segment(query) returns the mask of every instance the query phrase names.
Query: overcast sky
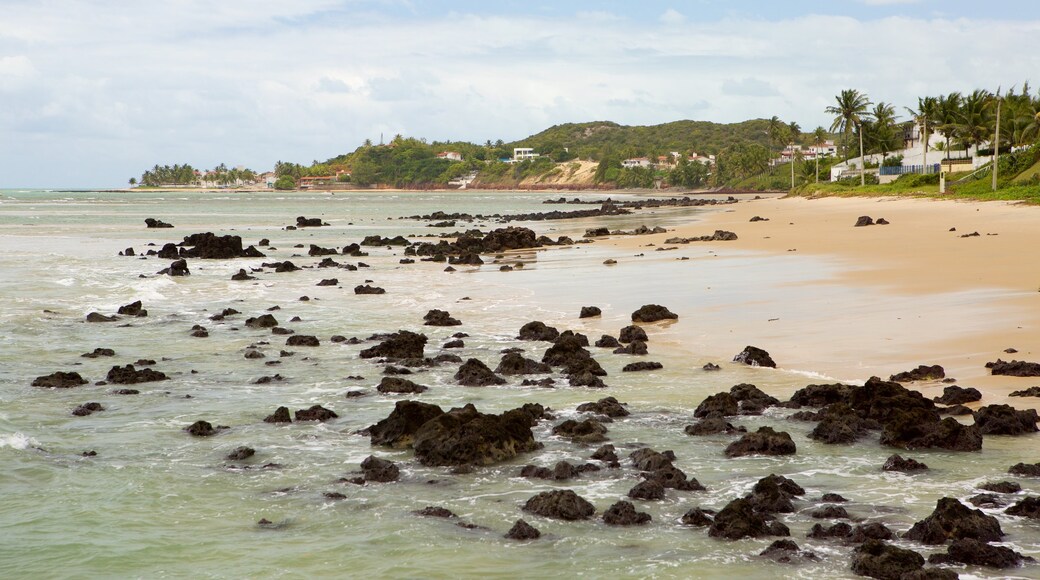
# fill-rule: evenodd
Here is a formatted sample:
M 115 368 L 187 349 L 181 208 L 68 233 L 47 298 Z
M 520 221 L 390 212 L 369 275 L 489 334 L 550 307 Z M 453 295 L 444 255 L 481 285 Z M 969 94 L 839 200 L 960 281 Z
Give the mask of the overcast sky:
M 901 108 L 915 105 L 918 96 L 1020 84 L 1040 68 L 1040 19 L 1035 0 L 737 0 L 643 1 L 289 0 L 0 0 L 0 187 L 115 187 L 155 164 L 187 163 L 206 169 L 222 162 L 266 171 L 278 160 L 308 163 L 352 151 L 366 139 L 391 138 L 396 133 L 435 140 L 517 140 L 557 123 L 608 120 L 626 124 L 653 124 L 683 119 L 731 122 L 777 115 L 808 130 L 831 121 L 822 111 L 841 89 L 854 88 Z

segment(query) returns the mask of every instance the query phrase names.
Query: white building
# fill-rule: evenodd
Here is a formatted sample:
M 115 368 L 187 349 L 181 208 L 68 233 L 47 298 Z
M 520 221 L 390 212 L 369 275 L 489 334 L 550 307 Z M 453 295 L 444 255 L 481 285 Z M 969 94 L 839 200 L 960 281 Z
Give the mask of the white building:
M 460 153 L 452 151 L 445 151 L 437 154 L 436 157 L 440 159 L 446 159 L 450 161 L 462 161 L 462 156 Z
M 514 148 L 513 158 L 513 162 L 520 162 L 525 160 L 532 159 L 539 157 L 539 154 L 535 153 L 533 148 Z
M 621 163 L 622 167 L 627 168 L 641 167 L 648 168 L 653 166 L 649 158 L 644 157 L 640 157 L 638 158 L 632 158 L 624 160 Z

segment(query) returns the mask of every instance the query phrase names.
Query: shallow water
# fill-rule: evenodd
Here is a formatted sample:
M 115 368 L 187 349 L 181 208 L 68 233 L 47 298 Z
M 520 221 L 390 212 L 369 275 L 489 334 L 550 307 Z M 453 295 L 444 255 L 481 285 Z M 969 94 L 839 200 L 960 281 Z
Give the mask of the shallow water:
M 501 273 L 495 263 L 445 274 L 443 264 L 399 265 L 400 249 L 371 248 L 367 270 L 307 269 L 291 273 L 262 273 L 254 283 L 228 280 L 237 269 L 287 259 L 306 266 L 321 260 L 305 256 L 307 244 L 338 248 L 368 235 L 431 234 L 425 222 L 386 219 L 441 210 L 491 214 L 575 208 L 541 203 L 547 195 L 518 193 L 264 194 L 0 192 L 0 363 L 0 577 L 461 577 L 848 577 L 850 547 L 805 538 L 816 498 L 827 491 L 842 494 L 852 515 L 902 531 L 928 514 L 943 495 L 967 499 L 983 481 L 1005 479 L 1008 465 L 1035 460 L 1036 437 L 987 437 L 983 453 L 914 452 L 932 471 L 912 476 L 880 472 L 879 467 L 893 451 L 868 440 L 853 446 L 826 446 L 806 438 L 812 424 L 787 420 L 785 409 L 734 421 L 752 430 L 766 424 L 791 432 L 799 453 L 784 458 L 723 458 L 728 436 L 692 438 L 682 433 L 703 397 L 746 381 L 782 399 L 806 384 L 833 380 L 804 372 L 750 368 L 725 363 L 734 355 L 713 340 L 746 317 L 768 317 L 778 306 L 808 318 L 824 304 L 836 309 L 874 298 L 869 292 L 836 286 L 808 298 L 801 282 L 828 278 L 836 265 L 822 259 L 792 255 L 780 261 L 749 253 L 716 258 L 707 247 L 621 256 L 616 248 L 598 244 L 520 253 L 525 268 Z M 470 334 L 458 355 L 496 365 L 503 348 L 520 346 L 536 359 L 548 344 L 514 340 L 520 325 L 535 319 L 597 337 L 623 327 L 630 312 L 643 303 L 663 303 L 682 316 L 672 325 L 648 325 L 650 356 L 665 368 L 651 373 L 620 373 L 621 366 L 637 358 L 591 349 L 606 370 L 608 389 L 520 387 L 518 378 L 501 387 L 468 388 L 453 384 L 454 364 L 408 377 L 431 388 L 415 398 L 447 408 L 469 402 L 494 413 L 535 401 L 555 409 L 557 418 L 534 429 L 545 449 L 462 476 L 417 464 L 409 452 L 375 448 L 355 432 L 387 416 L 397 398 L 375 394 L 382 367 L 357 357 L 362 347 L 328 342 L 332 334 L 363 337 L 402 328 L 427 333 L 429 355 L 458 330 Z M 610 395 L 628 404 L 632 415 L 607 425 L 621 456 L 641 446 L 675 450 L 677 466 L 709 488 L 707 492 L 669 492 L 664 502 L 635 502 L 654 519 L 643 528 L 611 528 L 596 520 L 568 524 L 522 513 L 519 505 L 545 488 L 571 488 L 604 511 L 639 480 L 634 469 L 602 470 L 562 484 L 518 478 L 522 464 L 584 463 L 596 446 L 582 447 L 550 435 L 552 424 L 574 415 L 577 404 Z M 720 542 L 677 521 L 691 507 L 720 508 L 770 473 L 789 476 L 808 490 L 796 513 L 781 516 L 799 545 L 820 555 L 819 563 L 786 567 L 756 557 L 772 539 Z M 265 260 L 189 261 L 190 278 L 154 276 L 166 261 L 115 255 L 127 246 L 142 250 L 201 230 L 242 235 L 247 244 L 268 237 L 275 248 Z M 137 385 L 141 395 L 115 396 L 107 385 L 52 391 L 28 386 L 35 376 L 73 369 L 94 383 L 112 366 L 152 357 L 171 380 Z M 672 226 L 713 210 L 673 209 L 593 220 L 524 223 L 540 234 L 579 236 L 586 227 Z M 242 326 L 243 320 L 276 305 L 279 324 L 322 339 L 318 348 L 293 347 L 294 356 L 279 357 L 285 338 Z M 362 486 L 337 483 L 371 453 L 400 463 L 401 482 Z M 341 418 L 324 424 L 268 425 L 261 420 L 281 404 L 297 410 L 315 404 L 335 410 Z M 1040 558 L 1039 524 L 999 515 L 1009 547 Z M 84 324 L 88 311 L 110 312 L 140 298 L 150 315 L 113 324 Z M 437 504 L 486 529 L 467 529 L 409 512 Z M 544 532 L 541 541 L 509 542 L 501 536 L 521 516 Z M 181 430 L 199 418 L 231 428 L 213 438 L 190 438 Z M 462 327 L 422 327 L 422 314 L 440 307 L 463 321 Z M 299 215 L 324 218 L 331 227 L 283 231 Z M 350 289 L 368 278 L 388 291 L 384 296 L 356 296 Z M 258 451 L 246 462 L 225 462 L 224 455 L 243 444 Z M 73 407 L 96 400 L 107 409 L 88 417 L 71 417 Z M 600 305 L 603 318 L 577 320 L 580 305 Z M 1008 577 L 1007 572 L 961 568 L 962 577 Z M 263 341 L 264 360 L 244 359 L 244 347 Z M 146 216 L 172 222 L 176 229 L 145 230 Z M 218 324 L 208 317 L 229 306 L 243 313 Z M 81 359 L 96 347 L 113 348 L 114 358 Z M 1040 577 L 1036 565 L 1010 571 L 1012 577 Z M 277 372 L 288 380 L 256 386 L 254 379 Z M 188 336 L 195 323 L 209 328 L 209 339 Z M 845 380 L 865 380 L 852 360 Z M 319 279 L 338 277 L 340 287 L 315 287 Z M 723 364 L 718 374 L 700 371 L 706 361 Z M 1037 494 L 1040 482 L 1021 479 L 1025 491 Z M 368 397 L 346 399 L 345 391 L 367 389 Z M 256 527 L 262 517 L 279 524 L 275 530 Z M 621 269 L 602 266 L 606 257 L 619 258 Z M 322 496 L 333 490 L 348 497 L 334 502 Z M 898 542 L 927 555 L 933 548 Z

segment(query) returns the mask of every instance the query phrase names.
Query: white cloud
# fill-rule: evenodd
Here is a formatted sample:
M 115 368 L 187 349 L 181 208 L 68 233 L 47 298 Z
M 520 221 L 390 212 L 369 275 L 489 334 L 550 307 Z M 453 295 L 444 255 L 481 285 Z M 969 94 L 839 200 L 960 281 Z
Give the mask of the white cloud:
M 670 8 L 660 15 L 659 20 L 666 24 L 680 24 L 686 21 L 686 17 L 674 9 Z

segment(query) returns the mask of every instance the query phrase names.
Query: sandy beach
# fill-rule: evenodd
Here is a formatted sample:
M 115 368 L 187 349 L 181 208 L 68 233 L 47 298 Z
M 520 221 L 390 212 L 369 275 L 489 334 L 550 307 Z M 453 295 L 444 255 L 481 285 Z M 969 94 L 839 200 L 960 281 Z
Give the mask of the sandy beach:
M 823 286 L 837 285 L 869 293 L 870 299 L 857 301 L 851 310 L 820 303 L 819 315 L 809 319 L 787 316 L 784 304 L 776 303 L 776 315 L 766 319 L 733 318 L 734 349 L 745 336 L 770 343 L 758 345 L 780 355 L 788 366 L 843 378 L 851 366 L 881 377 L 904 369 L 892 368 L 897 360 L 909 365 L 940 364 L 963 384 L 985 389 L 985 403 L 1012 402 L 1019 407 L 1036 406 L 1031 399 L 1007 398 L 1007 393 L 1037 383 L 1032 379 L 991 376 L 984 363 L 998 359 L 1034 360 L 1040 348 L 1040 208 L 1004 202 L 963 202 L 883 198 L 769 198 L 749 200 L 706 214 L 705 219 L 659 235 L 621 238 L 611 241 L 622 250 L 664 245 L 667 238 L 702 236 L 719 229 L 737 233 L 739 240 L 708 243 L 719 258 L 750 251 L 774 255 L 780 260 L 792 254 L 819 256 L 833 265 L 834 276 L 824 280 L 803 282 L 808 293 Z M 890 225 L 853 227 L 860 215 L 886 219 Z M 976 315 L 962 321 L 962 309 Z M 756 215 L 769 220 L 749 222 Z M 696 242 L 680 251 L 706 243 Z M 978 231 L 979 236 L 961 237 Z M 1003 352 L 1014 347 L 1018 353 Z

